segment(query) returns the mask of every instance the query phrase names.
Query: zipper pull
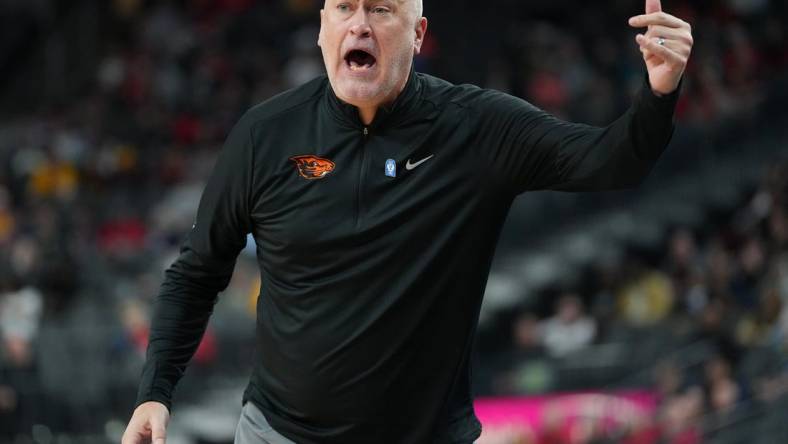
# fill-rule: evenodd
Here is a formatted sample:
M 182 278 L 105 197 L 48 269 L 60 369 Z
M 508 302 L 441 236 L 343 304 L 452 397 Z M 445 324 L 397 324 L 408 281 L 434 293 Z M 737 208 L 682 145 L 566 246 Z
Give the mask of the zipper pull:
M 369 132 L 368 127 L 364 127 L 363 130 L 363 134 L 365 137 L 368 136 Z

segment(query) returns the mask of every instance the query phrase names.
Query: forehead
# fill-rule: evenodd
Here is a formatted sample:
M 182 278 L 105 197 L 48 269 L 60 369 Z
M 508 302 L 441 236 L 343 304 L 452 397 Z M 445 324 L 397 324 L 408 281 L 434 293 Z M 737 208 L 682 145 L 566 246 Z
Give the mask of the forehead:
M 396 4 L 400 6 L 406 6 L 410 4 L 414 4 L 419 0 L 325 0 L 325 5 L 334 4 L 338 3 L 342 1 L 349 1 L 353 3 L 392 3 Z

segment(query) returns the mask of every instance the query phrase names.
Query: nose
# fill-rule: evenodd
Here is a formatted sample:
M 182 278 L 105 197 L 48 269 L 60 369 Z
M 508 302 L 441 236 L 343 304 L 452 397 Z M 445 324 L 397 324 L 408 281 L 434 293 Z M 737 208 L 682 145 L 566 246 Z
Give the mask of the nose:
M 355 36 L 360 37 L 370 37 L 371 33 L 371 28 L 368 20 L 367 13 L 364 8 L 358 8 L 358 9 L 353 19 L 353 22 L 349 29 L 350 33 Z

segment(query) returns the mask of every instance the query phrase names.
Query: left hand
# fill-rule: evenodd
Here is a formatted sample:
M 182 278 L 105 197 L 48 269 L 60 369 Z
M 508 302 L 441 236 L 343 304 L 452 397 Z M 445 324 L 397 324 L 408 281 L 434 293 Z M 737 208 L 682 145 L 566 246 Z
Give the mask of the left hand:
M 646 34 L 636 34 L 636 41 L 639 45 L 646 65 L 652 90 L 659 95 L 665 95 L 675 91 L 686 67 L 693 43 L 690 24 L 672 15 L 662 12 L 660 0 L 645 0 L 645 14 L 634 16 L 629 19 L 629 25 L 639 28 L 648 27 Z

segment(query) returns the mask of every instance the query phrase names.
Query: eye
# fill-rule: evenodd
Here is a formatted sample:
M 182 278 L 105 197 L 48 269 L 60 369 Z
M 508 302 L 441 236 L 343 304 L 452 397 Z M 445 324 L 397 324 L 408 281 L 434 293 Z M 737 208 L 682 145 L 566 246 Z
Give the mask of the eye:
M 389 11 L 389 9 L 385 7 L 378 6 L 373 8 L 372 9 L 372 13 L 377 14 L 387 14 Z
M 341 3 L 336 6 L 336 7 L 338 11 L 343 12 L 349 12 L 350 10 L 350 5 L 347 3 Z

